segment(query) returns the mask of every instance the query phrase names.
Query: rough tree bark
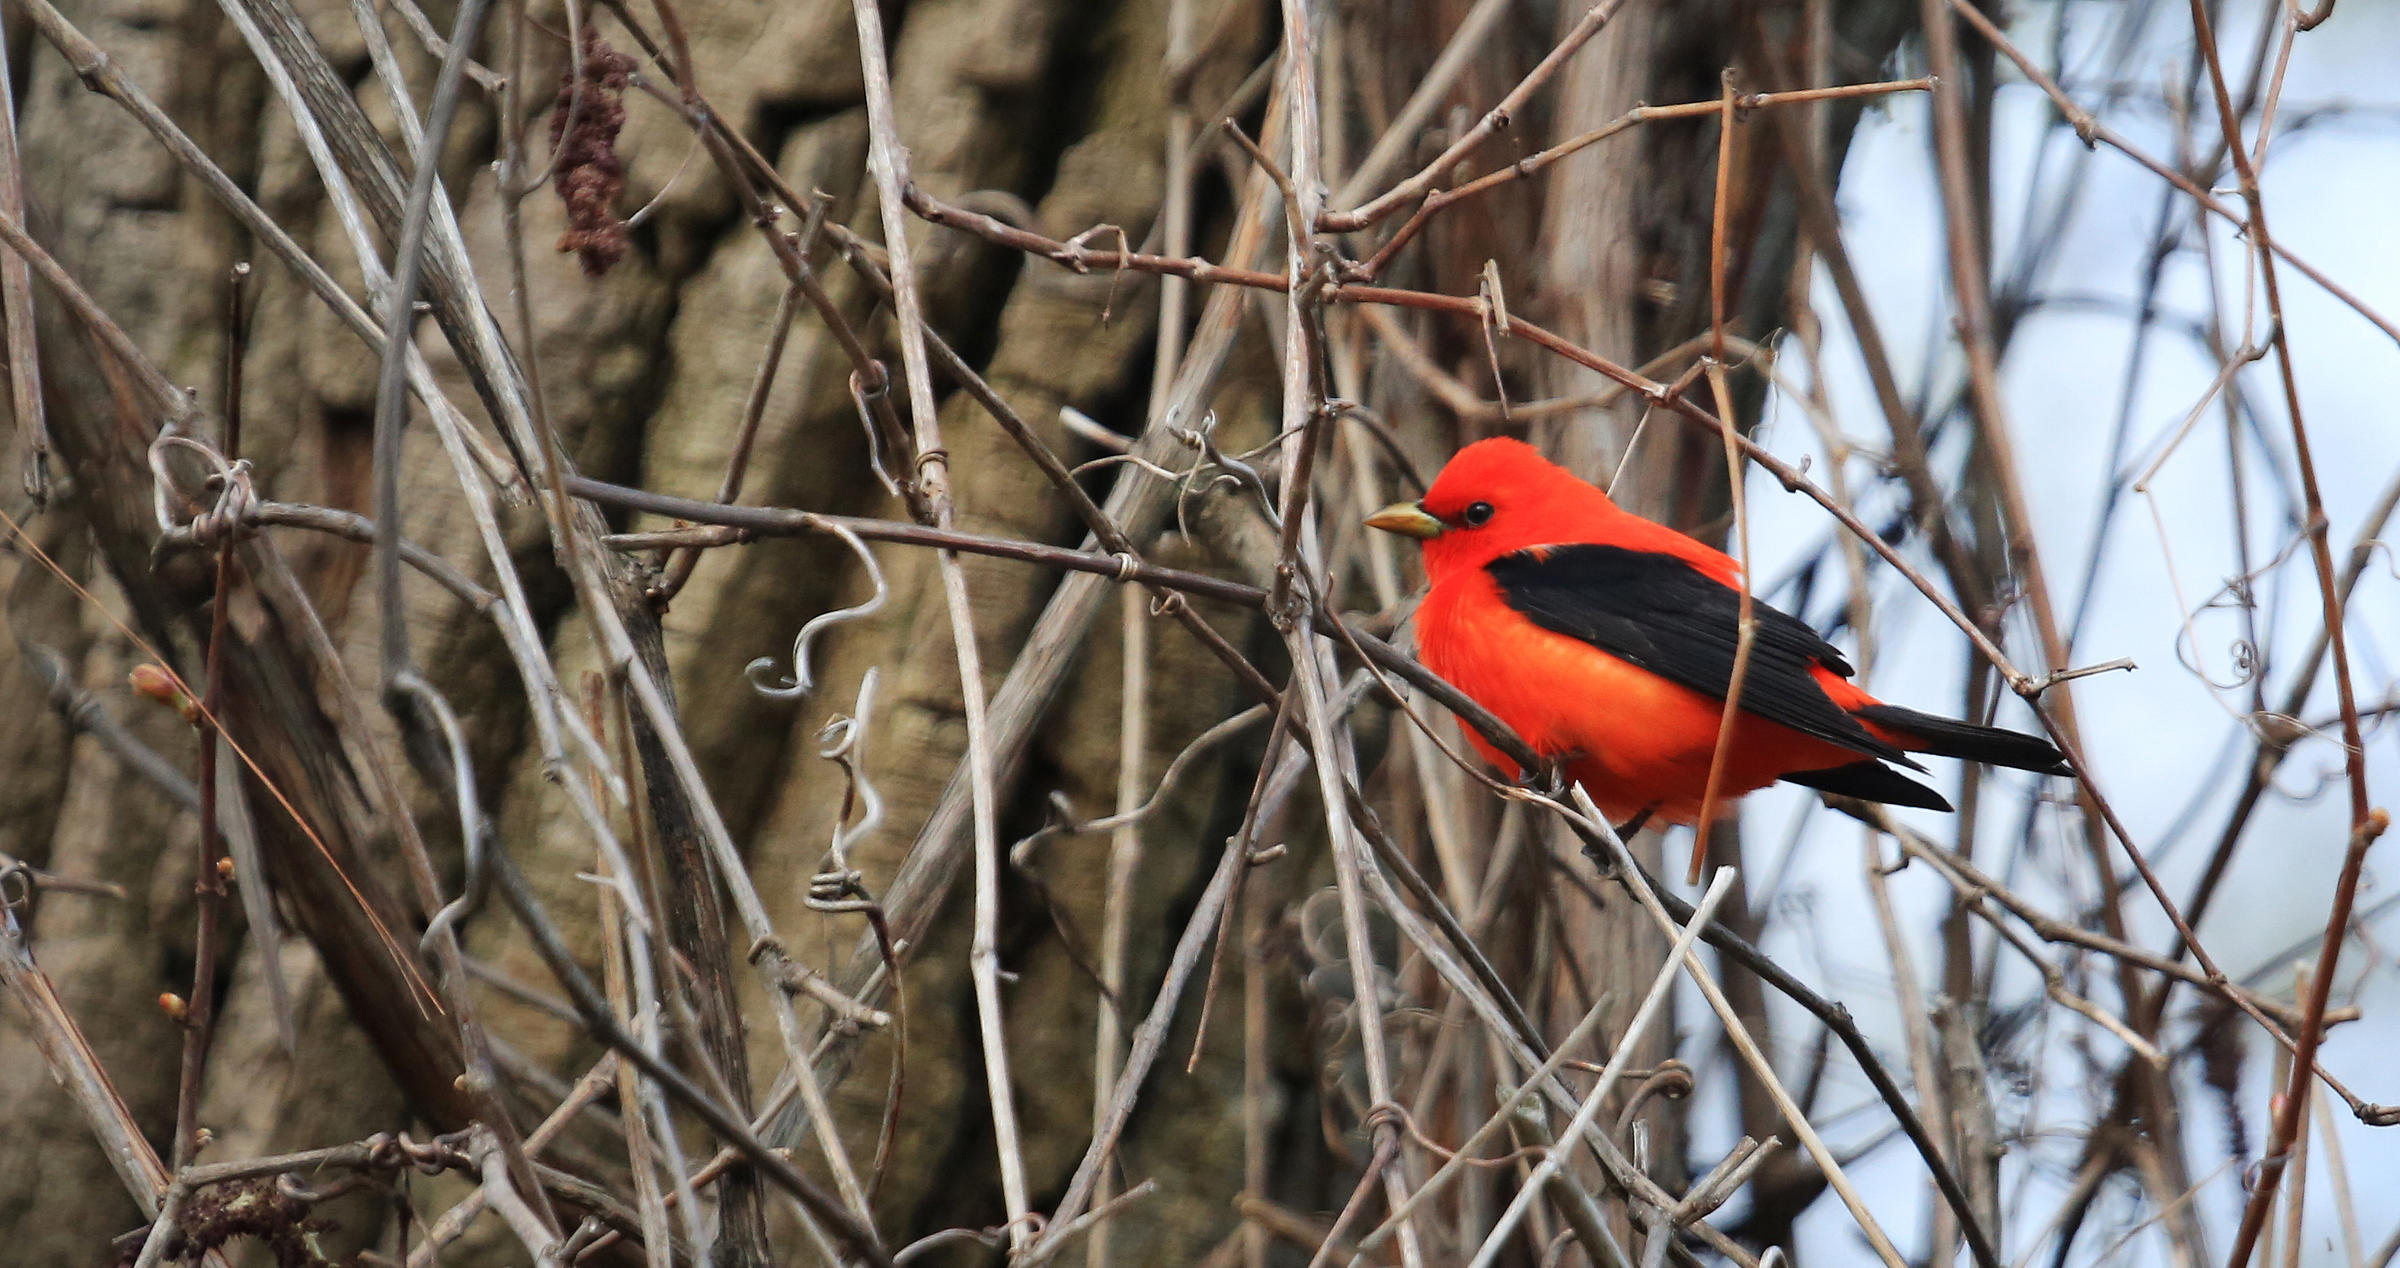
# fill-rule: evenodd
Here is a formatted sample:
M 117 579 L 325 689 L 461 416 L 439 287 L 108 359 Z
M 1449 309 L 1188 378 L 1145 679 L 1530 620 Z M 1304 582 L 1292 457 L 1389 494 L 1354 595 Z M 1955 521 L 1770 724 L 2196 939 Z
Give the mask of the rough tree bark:
M 151 574 L 138 419 L 122 418 L 64 322 L 44 324 L 51 398 L 114 450 L 62 448 L 62 497 L 36 515 L 11 483 L 3 503 L 99 600 L 86 604 L 18 550 L 0 557 L 0 617 L 21 653 L 0 660 L 0 851 L 55 872 L 122 884 L 125 897 L 47 896 L 33 930 L 39 954 L 153 1138 L 171 1135 L 179 1032 L 153 1002 L 191 977 L 193 816 L 61 719 L 34 661 L 47 650 L 145 742 L 187 768 L 195 747 L 181 721 L 122 690 L 135 653 L 106 617 L 120 613 L 193 669 L 200 598 Z M 851 857 L 879 892 L 947 783 L 963 742 L 955 667 L 930 556 L 884 550 L 889 606 L 819 646 L 816 692 L 797 706 L 754 694 L 742 673 L 813 614 L 864 598 L 865 577 L 838 544 L 781 541 L 710 553 L 663 618 L 668 662 L 697 754 L 793 955 L 836 967 L 859 932 L 802 904 L 843 798 L 842 773 L 817 755 L 815 731 L 881 670 L 866 762 L 886 817 Z M 1019 213 L 1056 238 L 1111 224 L 1139 243 L 1158 217 L 1169 92 L 1211 111 L 1275 45 L 1273 4 L 1192 0 L 1196 63 L 1164 72 L 1168 1 L 914 0 L 887 8 L 904 137 L 923 188 Z M 783 287 L 768 250 L 673 113 L 637 97 L 618 147 L 631 175 L 619 212 L 656 200 L 625 261 L 599 280 L 544 248 L 562 225 L 547 191 L 526 201 L 535 343 L 552 417 L 587 473 L 698 497 L 715 490 Z M 1117 1263 L 1192 1263 L 1229 1242 L 1243 1151 L 1240 973 L 1271 974 L 1270 1199 L 1295 1211 L 1338 1210 L 1364 1157 L 1317 1130 L 1364 1107 L 1341 1105 L 1344 1052 L 1313 1028 L 1343 989 L 1308 959 L 1302 910 L 1331 873 L 1296 812 L 1290 859 L 1253 882 L 1266 947 L 1232 966 L 1195 1071 L 1162 1070 L 1121 1152 L 1125 1173 L 1161 1186 L 1111 1243 Z M 1492 258 L 1510 304 L 1629 366 L 1705 330 L 1712 121 L 1645 128 L 1446 217 L 1393 281 L 1468 294 Z M 221 275 L 256 247 L 115 105 L 91 94 L 9 6 L 5 13 L 37 233 L 174 379 L 213 399 L 222 354 Z M 440 1115 L 436 1053 L 409 1080 L 364 1015 L 360 948 L 294 941 L 283 957 L 300 1006 L 297 1060 L 278 1050 L 254 947 L 230 958 L 203 1117 L 224 1157 L 344 1141 Z M 1061 452 L 1091 456 L 1056 420 L 1063 405 L 1135 431 L 1148 396 L 1155 280 L 1074 273 L 920 225 L 929 318 Z M 832 218 L 877 238 L 855 38 L 844 0 L 688 6 L 693 59 L 710 98 L 800 191 L 824 190 Z M 1089 1136 L 1095 989 L 1078 962 L 1102 928 L 1106 837 L 1045 843 L 1007 893 L 1007 1021 L 1036 1204 L 1063 1188 Z M 298 140 L 237 36 L 208 0 L 80 0 L 64 10 L 350 287 L 359 279 Z M 909 961 L 907 1098 L 877 1207 L 888 1239 L 1003 1219 L 967 984 L 964 889 Z M 262 491 L 365 512 L 375 359 L 280 267 L 260 260 L 246 417 Z M 1709 99 L 1728 64 L 1750 90 L 1795 86 L 1800 21 L 1781 6 L 1632 0 L 1469 176 L 1650 101 Z M 490 623 L 412 576 L 406 598 L 425 666 L 464 715 L 500 838 L 589 953 L 598 947 L 587 837 L 544 789 L 521 691 Z M 0 1029 L 0 1225 L 22 1263 L 91 1263 L 140 1217 L 16 1028 Z M 744 500 L 855 514 L 900 513 L 872 480 L 839 348 L 804 315 L 767 400 Z M 1507 892 L 1557 913 L 1554 935 L 1501 943 L 1502 961 L 1555 1036 L 1609 991 L 1623 1025 L 1664 946 L 1645 925 L 1524 864 Z M 1128 1025 L 1149 1003 L 1171 939 L 1249 792 L 1257 739 L 1200 764 L 1143 832 L 1149 846 L 1130 925 Z M 1004 842 L 1042 825 L 1053 793 L 1096 815 L 1115 797 L 1120 648 L 1104 620 L 1002 803 Z M 1460 0 L 1331 9 L 1349 91 L 1335 153 L 1362 154 L 1471 6 Z M 964 528 L 1067 542 L 1081 532 L 1035 470 L 962 394 L 943 406 Z M 1740 334 L 1777 326 L 1795 237 L 1771 144 L 1741 153 Z M 1152 641 L 1151 773 L 1247 699 L 1204 651 L 1162 622 Z M 293 536 L 282 547 L 362 684 L 375 681 L 365 546 Z M 1531 4 L 1485 43 L 1434 116 L 1433 133 L 1479 115 L 1585 13 L 1583 4 Z M 1658 422 L 1628 476 L 1634 506 L 1701 527 L 1724 505 L 1717 448 Z M 490 102 L 474 95 L 444 163 L 476 259 L 505 259 Z M 548 1103 L 533 1072 L 572 1078 L 593 1055 L 577 1028 L 508 993 L 482 997 L 529 1103 Z M 1008 562 L 967 562 L 985 664 L 997 686 L 1056 579 Z M 1510 424 L 1446 412 L 1408 374 L 1377 360 L 1367 397 L 1427 468 L 1458 442 Z M 417 426 L 407 445 L 410 538 L 455 560 L 480 558 L 439 447 Z M 596 663 L 531 512 L 508 523 L 568 682 Z M 1264 439 L 1273 415 L 1271 345 L 1255 320 L 1215 401 L 1229 436 Z M 1622 406 L 1556 415 L 1534 434 L 1587 475 L 1612 472 L 1638 419 Z M 835 1096 L 855 1156 L 871 1156 L 891 1045 L 874 1040 Z M 1491 396 L 1486 350 L 1470 326 L 1414 319 L 1405 325 L 1444 371 Z M 1901 30 L 1890 4 L 1836 5 L 1845 71 L 1880 64 Z M 1505 346 L 1498 364 L 1509 399 L 1590 393 L 1593 377 Z M 494 909 L 468 929 L 467 948 L 501 975 L 550 989 L 530 950 Z M 302 0 L 298 7 L 340 72 L 363 81 L 368 57 L 347 4 Z M 406 892 L 387 831 L 353 807 L 344 844 L 390 895 Z M 1221 247 L 1231 149 L 1206 159 L 1200 250 Z M 847 270 L 825 266 L 827 283 L 861 328 L 888 338 L 884 316 Z M 423 830 L 455 869 L 457 829 L 437 800 L 403 775 Z M 745 977 L 754 1070 L 780 1070 L 783 1056 Z M 1674 1116 L 1659 1114 L 1651 1165 L 1680 1179 Z M 435 62 L 393 22 L 411 82 L 428 82 Z M 1158 555 L 1211 567 L 1224 559 L 1170 534 Z M 1485 849 L 1499 821 L 1471 797 L 1469 849 Z M 374 1238 L 383 1207 L 346 1207 L 351 1238 Z M 304 934 L 319 896 L 284 890 L 284 911 Z M 555 79 L 563 45 L 537 36 L 535 73 Z M 1430 863 L 1421 813 L 1388 815 Z M 494 312 L 511 311 L 497 263 L 483 274 Z M 427 338 L 453 400 L 475 398 Z M 389 107 L 371 87 L 361 97 L 389 133 Z M 1192 1044 L 1190 1002 L 1170 1052 Z

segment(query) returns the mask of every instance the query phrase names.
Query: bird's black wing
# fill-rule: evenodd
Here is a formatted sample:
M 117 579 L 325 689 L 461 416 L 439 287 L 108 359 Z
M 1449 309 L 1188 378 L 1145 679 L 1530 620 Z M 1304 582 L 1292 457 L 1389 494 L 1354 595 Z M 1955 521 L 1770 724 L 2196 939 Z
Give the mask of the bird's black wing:
M 1674 555 L 1598 544 L 1565 544 L 1512 553 L 1485 565 L 1508 605 L 1540 627 L 1579 640 L 1677 684 L 1719 700 L 1726 697 L 1736 657 L 1740 595 Z M 1756 630 L 1739 704 L 1745 712 L 1866 755 L 1916 766 L 1901 751 L 1877 738 L 1827 696 L 1809 671 L 1819 664 L 1847 678 L 1853 671 L 1840 652 L 1803 622 L 1764 603 L 1753 602 Z

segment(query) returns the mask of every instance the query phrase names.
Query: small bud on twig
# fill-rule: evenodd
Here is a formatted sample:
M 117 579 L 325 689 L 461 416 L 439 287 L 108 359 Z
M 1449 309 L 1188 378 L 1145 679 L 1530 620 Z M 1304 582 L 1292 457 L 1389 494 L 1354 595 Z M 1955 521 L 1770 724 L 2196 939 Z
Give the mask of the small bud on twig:
M 143 663 L 128 673 L 128 684 L 138 694 L 171 707 L 190 725 L 198 726 L 202 717 L 199 705 L 176 677 L 163 666 L 155 663 Z

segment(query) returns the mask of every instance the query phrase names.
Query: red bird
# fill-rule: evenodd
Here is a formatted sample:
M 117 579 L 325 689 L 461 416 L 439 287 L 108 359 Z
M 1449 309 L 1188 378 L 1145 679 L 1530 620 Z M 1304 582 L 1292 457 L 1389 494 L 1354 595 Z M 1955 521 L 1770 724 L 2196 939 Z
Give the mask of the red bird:
M 1736 652 L 1741 565 L 1718 550 L 1619 508 L 1602 492 L 1519 441 L 1497 437 L 1472 444 L 1454 455 L 1422 500 L 1384 508 L 1365 523 L 1419 541 L 1432 586 L 1416 617 L 1420 655 L 1426 666 L 1497 715 L 1583 786 L 1613 823 L 1649 818 L 1690 825 L 1699 818 Z M 1850 682 L 1851 665 L 1804 622 L 1754 600 L 1756 631 L 1718 791 L 1718 807 L 1778 780 L 1872 801 L 1949 811 L 1946 799 L 1883 763 L 1921 770 L 1906 754 L 1919 751 L 2048 773 L 2067 773 L 2060 752 L 2044 739 L 1884 705 Z M 1487 760 L 1506 768 L 1503 756 L 1469 728 L 1465 736 Z

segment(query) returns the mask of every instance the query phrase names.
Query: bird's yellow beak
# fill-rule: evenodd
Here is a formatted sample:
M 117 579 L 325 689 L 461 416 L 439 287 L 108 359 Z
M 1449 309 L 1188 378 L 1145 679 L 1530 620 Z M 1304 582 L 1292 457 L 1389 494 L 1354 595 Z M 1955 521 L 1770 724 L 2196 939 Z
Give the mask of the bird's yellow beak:
M 1403 502 L 1389 505 L 1363 521 L 1368 527 L 1419 540 L 1430 540 L 1445 531 L 1445 525 L 1416 502 Z

